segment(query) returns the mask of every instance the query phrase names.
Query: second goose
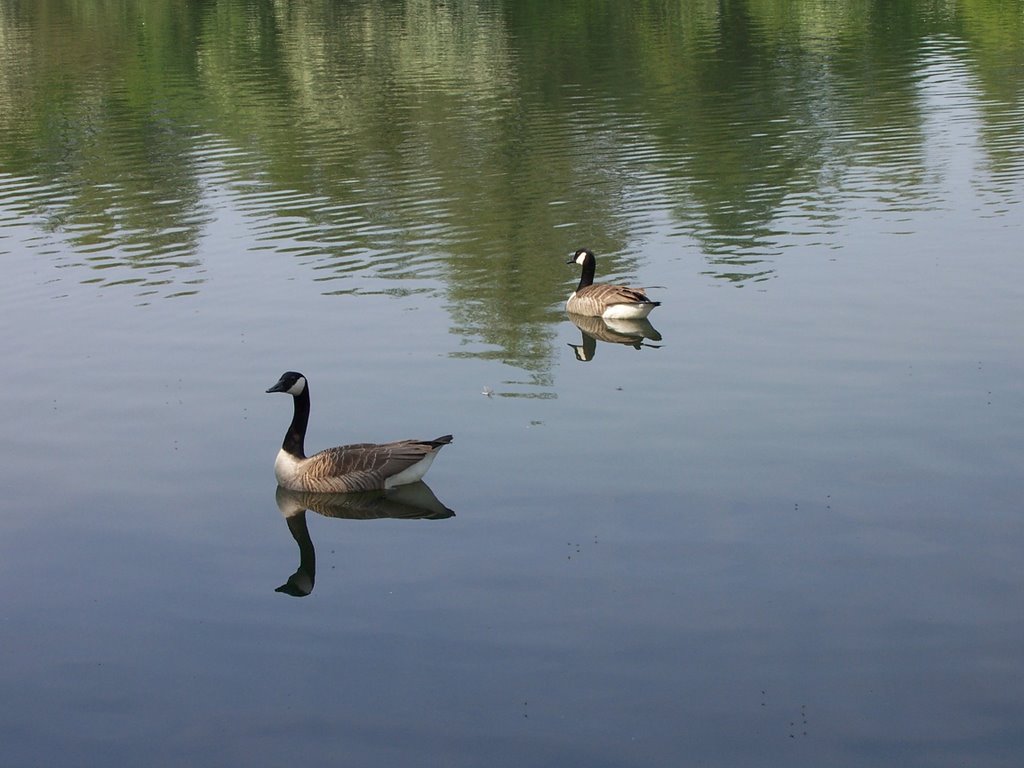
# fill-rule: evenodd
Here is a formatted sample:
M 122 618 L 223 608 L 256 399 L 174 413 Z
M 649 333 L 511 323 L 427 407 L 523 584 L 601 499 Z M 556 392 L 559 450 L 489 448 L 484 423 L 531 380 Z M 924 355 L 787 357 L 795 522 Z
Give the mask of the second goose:
M 620 285 L 594 284 L 596 262 L 593 252 L 584 248 L 576 251 L 566 263 L 575 263 L 582 266 L 581 278 L 577 289 L 570 295 L 566 305 L 567 311 L 580 315 L 622 319 L 645 319 L 660 302 L 653 301 L 640 289 Z
M 292 395 L 294 404 L 293 418 L 275 462 L 275 474 L 278 484 L 285 489 L 322 493 L 341 493 L 382 489 L 415 482 L 422 478 L 440 449 L 452 441 L 452 435 L 445 435 L 432 440 L 404 440 L 381 444 L 363 443 L 328 448 L 307 458 L 304 452 L 304 440 L 309 418 L 310 402 L 308 380 L 301 373 L 290 371 L 283 374 L 277 383 L 266 391 L 270 393 L 282 392 Z

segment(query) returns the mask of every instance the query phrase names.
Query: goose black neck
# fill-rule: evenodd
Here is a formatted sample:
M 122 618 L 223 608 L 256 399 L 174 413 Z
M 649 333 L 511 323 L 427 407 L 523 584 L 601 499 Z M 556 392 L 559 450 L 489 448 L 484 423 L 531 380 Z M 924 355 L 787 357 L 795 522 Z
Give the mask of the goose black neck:
M 294 404 L 294 412 L 292 421 L 283 441 L 282 448 L 288 453 L 300 458 L 305 458 L 304 449 L 304 439 L 308 423 L 310 408 L 310 399 L 307 385 L 299 395 L 293 396 Z
M 594 258 L 592 256 L 585 258 L 582 268 L 581 278 L 578 286 L 577 291 L 593 284 L 595 274 L 596 262 Z

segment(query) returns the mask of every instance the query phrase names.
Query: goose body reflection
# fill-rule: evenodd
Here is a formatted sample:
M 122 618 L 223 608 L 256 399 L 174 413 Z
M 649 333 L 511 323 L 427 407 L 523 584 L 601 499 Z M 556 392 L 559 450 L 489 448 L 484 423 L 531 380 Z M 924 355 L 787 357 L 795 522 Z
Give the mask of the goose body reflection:
M 453 517 L 455 513 L 440 502 L 425 483 L 419 481 L 388 490 L 335 494 L 296 491 L 278 486 L 276 493 L 276 503 L 289 529 L 299 548 L 300 558 L 299 566 L 276 591 L 294 596 L 308 596 L 315 585 L 316 567 L 315 549 L 309 532 L 306 517 L 307 509 L 326 517 L 360 520 L 389 518 L 410 520 L 414 519 L 437 520 Z
M 596 353 L 597 341 L 630 346 L 638 350 L 645 346 L 655 348 L 660 345 L 647 343 L 647 340 L 662 341 L 662 336 L 646 318 L 630 320 L 626 319 L 607 319 L 599 317 L 591 317 L 569 313 L 569 318 L 581 332 L 582 340 L 580 345 L 571 345 L 578 360 L 585 362 L 591 361 Z
M 581 278 L 577 288 L 569 297 L 566 306 L 568 312 L 585 316 L 600 317 L 611 319 L 645 319 L 660 302 L 651 300 L 642 290 L 621 285 L 603 284 L 595 284 L 596 259 L 592 251 L 584 248 L 576 251 L 567 262 L 581 265 L 582 269 Z
M 418 481 L 423 477 L 440 449 L 452 441 L 452 435 L 446 435 L 430 440 L 404 440 L 380 444 L 362 443 L 329 448 L 306 458 L 304 451 L 304 442 L 310 411 L 309 381 L 301 373 L 290 371 L 283 374 L 277 383 L 265 391 L 269 393 L 282 392 L 293 396 L 294 409 L 293 418 L 275 461 L 275 475 L 279 485 L 290 490 L 323 493 L 343 493 L 384 489 Z

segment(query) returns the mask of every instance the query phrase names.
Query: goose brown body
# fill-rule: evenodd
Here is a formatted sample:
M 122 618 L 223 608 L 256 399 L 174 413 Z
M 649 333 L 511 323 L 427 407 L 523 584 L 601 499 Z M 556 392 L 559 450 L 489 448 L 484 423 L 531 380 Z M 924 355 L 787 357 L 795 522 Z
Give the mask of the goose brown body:
M 323 493 L 341 493 L 384 489 L 421 480 L 439 450 L 454 439 L 450 434 L 430 440 L 403 440 L 380 444 L 360 443 L 329 448 L 308 457 L 304 455 L 304 439 L 309 417 L 310 404 L 308 383 L 303 374 L 287 371 L 268 392 L 284 392 L 293 395 L 294 407 L 293 418 L 275 461 L 275 476 L 280 486 L 290 490 Z
M 437 451 L 453 439 L 450 434 L 429 441 L 405 440 L 381 444 L 363 443 L 328 448 L 307 458 L 295 457 L 282 448 L 275 463 L 275 476 L 282 487 L 291 490 L 324 493 L 342 493 L 383 489 L 419 480 L 425 474 Z
M 567 311 L 580 315 L 598 317 L 628 319 L 645 319 L 660 302 L 651 300 L 643 290 L 622 285 L 604 284 L 593 284 L 596 267 L 596 261 L 593 253 L 587 249 L 577 250 L 567 263 L 580 264 L 583 268 L 578 288 L 569 296 L 566 306 Z

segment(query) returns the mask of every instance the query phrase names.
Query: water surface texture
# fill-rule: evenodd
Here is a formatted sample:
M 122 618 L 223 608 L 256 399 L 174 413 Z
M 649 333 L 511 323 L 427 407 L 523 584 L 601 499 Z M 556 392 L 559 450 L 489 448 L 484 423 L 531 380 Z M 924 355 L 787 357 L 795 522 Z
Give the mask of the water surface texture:
M 3 360 L 0 549 L 0 762 L 4 767 L 129 765 L 578 766 L 1020 766 L 1024 745 L 1024 8 L 1019 0 L 807 2 L 432 2 L 76 2 L 0 0 L 0 345 Z M 289 368 L 308 375 L 313 402 L 307 446 L 454 434 L 422 485 L 382 498 L 313 499 L 276 490 L 272 465 L 292 412 L 288 396 L 264 393 Z M 598 253 L 598 278 L 641 286 L 662 303 L 642 326 L 569 319 L 563 305 L 580 272 L 565 259 L 583 245 Z

